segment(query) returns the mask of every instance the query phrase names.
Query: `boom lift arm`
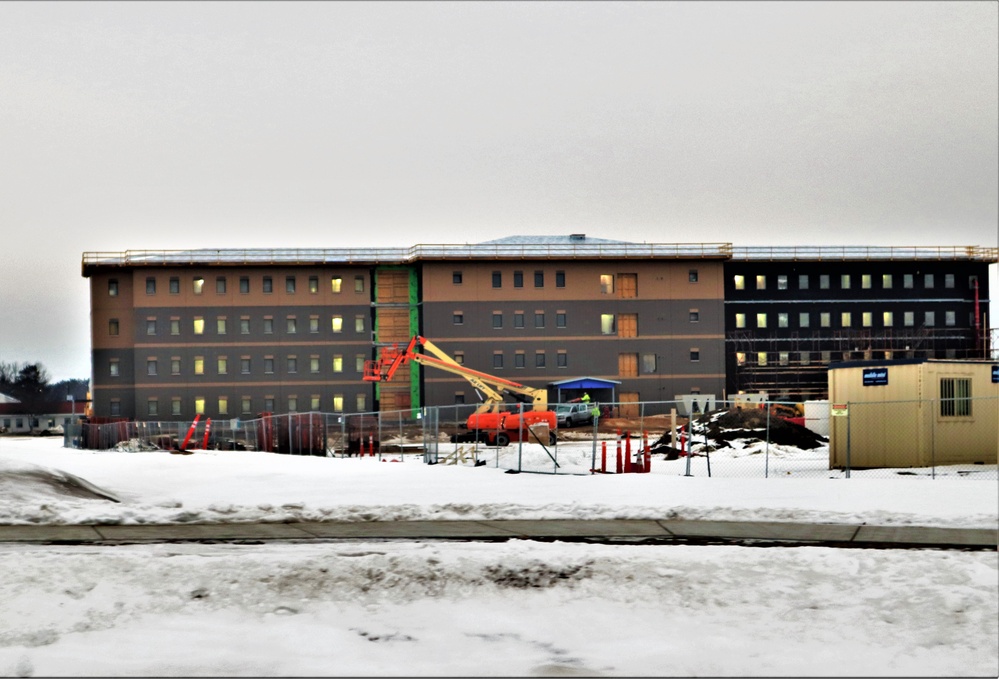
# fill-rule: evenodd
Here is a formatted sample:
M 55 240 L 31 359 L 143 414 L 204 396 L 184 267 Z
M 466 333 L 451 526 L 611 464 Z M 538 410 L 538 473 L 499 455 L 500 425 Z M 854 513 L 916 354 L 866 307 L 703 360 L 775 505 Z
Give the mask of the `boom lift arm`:
M 400 350 L 397 346 L 384 349 L 381 358 L 377 360 L 366 361 L 363 379 L 367 381 L 390 381 L 398 369 L 410 361 L 423 365 L 432 366 L 463 377 L 476 389 L 485 395 L 483 401 L 474 413 L 497 412 L 504 400 L 503 393 L 507 393 L 516 400 L 531 405 L 533 411 L 547 411 L 547 390 L 532 388 L 521 384 L 472 369 L 460 364 L 429 340 L 416 334 L 405 349 Z M 432 355 L 415 351 L 417 346 Z

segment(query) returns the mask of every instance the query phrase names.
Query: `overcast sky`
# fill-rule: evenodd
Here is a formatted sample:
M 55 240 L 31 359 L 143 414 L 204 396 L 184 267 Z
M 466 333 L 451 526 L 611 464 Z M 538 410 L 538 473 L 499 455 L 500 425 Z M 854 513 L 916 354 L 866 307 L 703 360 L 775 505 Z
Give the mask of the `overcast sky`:
M 84 251 L 233 247 L 374 247 L 476 242 L 512 235 L 577 233 L 640 242 L 731 242 L 737 245 L 997 245 L 999 166 L 999 3 L 983 2 L 0 2 L 0 361 L 43 363 L 54 380 L 90 376 L 89 299 L 80 264 Z

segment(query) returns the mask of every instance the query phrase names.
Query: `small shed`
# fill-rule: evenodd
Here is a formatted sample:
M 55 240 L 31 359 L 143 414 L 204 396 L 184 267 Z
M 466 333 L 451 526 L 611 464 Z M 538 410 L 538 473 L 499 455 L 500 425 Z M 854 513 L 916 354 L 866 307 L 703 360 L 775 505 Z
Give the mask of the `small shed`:
M 585 393 L 589 393 L 591 400 L 595 402 L 610 403 L 616 403 L 616 385 L 621 385 L 620 381 L 610 380 L 592 377 L 578 377 L 549 383 L 549 390 L 554 389 L 554 403 L 564 403 L 580 397 Z
M 999 464 L 999 363 L 994 361 L 937 359 L 900 359 L 833 363 L 829 368 L 830 435 L 829 468 L 846 468 L 849 453 L 849 468 L 898 468 L 958 464 Z

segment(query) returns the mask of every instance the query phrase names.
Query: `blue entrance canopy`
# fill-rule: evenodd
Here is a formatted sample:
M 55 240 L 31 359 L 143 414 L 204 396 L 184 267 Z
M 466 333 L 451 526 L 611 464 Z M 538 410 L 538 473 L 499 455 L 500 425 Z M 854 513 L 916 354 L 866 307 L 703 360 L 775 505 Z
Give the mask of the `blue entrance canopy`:
M 611 395 L 610 402 L 615 402 L 616 398 L 614 393 L 616 385 L 620 385 L 621 381 L 610 380 L 592 377 L 578 377 L 580 378 L 567 379 L 549 383 L 549 386 L 555 388 L 557 392 L 557 402 L 562 402 L 561 391 L 578 390 L 582 390 L 611 389 Z

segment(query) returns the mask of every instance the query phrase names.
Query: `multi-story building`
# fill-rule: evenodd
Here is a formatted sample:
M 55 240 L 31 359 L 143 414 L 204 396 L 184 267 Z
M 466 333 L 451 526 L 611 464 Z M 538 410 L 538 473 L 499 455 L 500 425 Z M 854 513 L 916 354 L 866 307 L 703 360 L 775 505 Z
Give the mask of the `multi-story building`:
M 827 396 L 827 367 L 833 362 L 867 359 L 917 358 L 988 358 L 988 266 L 997 261 L 997 248 L 957 247 L 780 247 L 733 248 L 731 259 L 725 263 L 726 368 L 728 393 L 764 391 L 773 398 L 800 400 Z
M 997 248 L 735 248 L 728 244 L 636 244 L 577 236 L 515 237 L 471 245 L 419 245 L 409 248 L 140 251 L 83 254 L 83 275 L 90 279 L 93 415 L 150 420 L 189 420 L 198 412 L 217 419 L 253 417 L 262 412 L 369 412 L 478 401 L 470 384 L 453 373 L 408 367 L 389 383 L 364 382 L 364 364 L 383 348 L 422 334 L 462 364 L 533 387 L 547 387 L 581 376 L 615 383 L 614 398 L 622 403 L 671 400 L 694 393 L 724 396 L 759 391 L 792 399 L 825 397 L 828 363 L 864 357 L 968 358 L 985 355 L 988 265 L 997 261 Z
M 215 418 L 249 417 L 262 412 L 359 412 L 472 402 L 478 398 L 467 381 L 451 373 L 422 370 L 399 374 L 393 382 L 376 385 L 362 380 L 364 365 L 382 346 L 407 342 L 414 333 L 424 335 L 461 363 L 535 388 L 584 375 L 615 381 L 618 401 L 670 400 L 683 393 L 724 393 L 723 265 L 730 253 L 726 244 L 634 244 L 578 236 L 513 238 L 473 245 L 416 246 L 412 248 L 320 250 L 205 250 L 158 252 L 84 253 L 82 274 L 90 279 L 94 415 L 143 419 L 190 419 L 197 412 Z

